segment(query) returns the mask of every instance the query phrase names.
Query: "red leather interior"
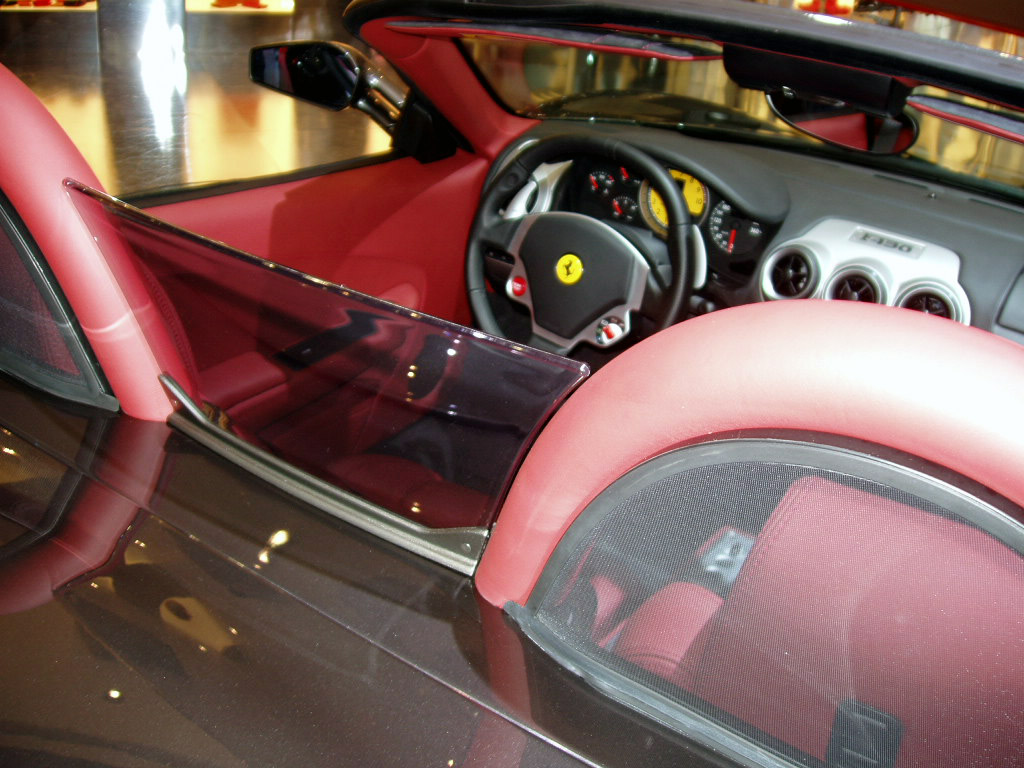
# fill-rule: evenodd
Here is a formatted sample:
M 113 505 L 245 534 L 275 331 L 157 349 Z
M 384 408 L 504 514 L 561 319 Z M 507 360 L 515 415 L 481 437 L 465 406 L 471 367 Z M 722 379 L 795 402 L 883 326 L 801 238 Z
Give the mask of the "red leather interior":
M 493 495 L 476 491 L 472 470 L 459 475 L 447 443 L 422 433 L 399 447 L 390 442 L 421 421 L 428 432 L 439 427 L 427 418 L 434 411 L 457 407 L 437 405 L 448 384 L 455 379 L 464 359 L 432 322 L 414 322 L 313 282 L 294 280 L 255 261 L 218 255 L 204 244 L 121 216 L 110 220 L 145 263 L 141 271 L 167 300 L 167 327 L 177 329 L 184 356 L 192 360 L 200 398 L 225 412 L 236 434 L 314 475 L 430 526 L 485 525 L 493 511 Z M 430 467 L 443 466 L 444 476 Z M 451 481 L 457 474 L 464 482 Z
M 613 635 L 615 653 L 630 662 L 669 681 L 677 683 L 688 678 L 695 660 L 701 659 L 707 640 L 701 633 L 723 604 L 723 598 L 700 585 L 676 581 L 664 587 L 647 600 Z
M 179 226 L 318 277 L 457 322 L 467 323 L 471 320 L 463 275 L 466 242 L 488 163 L 482 159 L 462 152 L 453 157 L 425 165 L 407 157 L 312 178 L 151 208 L 148 212 Z
M 342 459 L 332 465 L 331 471 L 338 479 L 338 483 L 365 498 L 429 527 L 455 527 L 484 525 L 489 518 L 490 500 L 487 495 L 445 480 L 437 473 L 418 463 L 399 457 L 369 454 L 357 454 Z
M 972 526 L 815 476 L 795 481 L 764 528 L 725 601 L 695 584 L 671 583 L 647 600 L 624 624 L 614 648 L 618 655 L 672 682 L 748 724 L 814 757 L 825 760 L 838 705 L 852 699 L 896 716 L 904 728 L 895 765 L 961 766 L 1007 764 L 1019 753 L 1019 715 L 1024 709 L 1024 656 L 1019 652 L 1024 564 L 1021 555 Z
M 6 69 L 0 66 L 0 128 L 6 136 L 33 137 L 15 150 L 0 153 L 0 187 L 18 212 L 54 272 L 124 412 L 143 419 L 165 420 L 172 407 L 157 378 L 161 372 L 170 372 L 187 388 L 191 383 L 187 370 L 150 294 L 120 239 L 111 230 L 86 231 L 62 181 L 69 177 L 100 189 L 98 180 L 67 135 L 30 90 Z
M 474 74 L 467 59 L 452 40 L 424 37 L 411 30 L 392 29 L 388 18 L 369 22 L 360 28 L 360 37 L 383 54 L 396 67 L 412 79 L 426 96 L 446 117 L 479 154 L 493 160 L 508 143 L 536 122 L 513 115 L 498 104 Z M 459 87 L 453 88 L 451 83 L 458 83 Z
M 590 580 L 590 585 L 594 592 L 596 600 L 596 609 L 594 615 L 592 638 L 602 646 L 607 645 L 610 640 L 617 636 L 616 632 L 609 633 L 610 625 L 626 598 L 626 593 L 622 586 L 616 581 L 603 574 L 596 574 Z
M 719 311 L 681 323 L 638 344 L 595 373 L 554 416 L 532 448 L 513 485 L 475 578 L 483 598 L 500 607 L 509 601 L 524 604 L 558 541 L 583 509 L 598 494 L 637 465 L 672 448 L 715 434 L 748 429 L 788 429 L 830 433 L 880 443 L 958 471 L 1024 506 L 1024 479 L 1014 458 L 1024 454 L 1024 400 L 1019 396 L 1024 375 L 1024 348 L 983 331 L 911 311 L 849 302 L 796 301 L 763 303 Z
M 248 351 L 215 364 L 203 371 L 200 380 L 201 393 L 204 399 L 226 410 L 265 393 L 273 391 L 286 383 L 287 378 L 283 369 L 270 362 L 265 356 L 254 351 Z
M 822 136 L 828 140 L 842 145 L 866 150 L 868 146 L 868 116 L 861 113 L 850 114 L 799 121 L 798 125 L 801 129 L 818 136 Z

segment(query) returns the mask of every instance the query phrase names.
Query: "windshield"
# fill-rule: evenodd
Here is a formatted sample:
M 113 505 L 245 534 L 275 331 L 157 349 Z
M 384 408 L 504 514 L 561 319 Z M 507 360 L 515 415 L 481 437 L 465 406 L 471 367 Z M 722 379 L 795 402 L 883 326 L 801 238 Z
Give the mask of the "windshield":
M 468 35 L 461 40 L 465 50 L 488 85 L 511 111 L 527 117 L 621 121 L 666 126 L 697 133 L 708 131 L 758 140 L 783 140 L 805 146 L 824 146 L 815 140 L 798 133 L 774 115 L 761 91 L 743 88 L 731 80 L 723 64 L 722 47 L 708 41 L 634 35 L 615 35 L 614 47 L 601 38 L 584 45 L 574 39 L 563 44 L 501 37 Z M 976 185 L 1019 200 L 1024 196 L 1024 145 L 907 108 L 920 127 L 917 142 L 897 160 L 914 172 Z M 981 29 L 974 42 L 1013 56 L 1019 46 L 1018 37 Z M 963 37 L 963 29 L 978 30 L 970 25 L 948 22 L 946 27 L 907 20 L 925 16 L 903 13 L 903 25 L 918 26 L 930 34 Z M 981 104 L 942 89 L 920 85 L 913 92 Z M 638 53 L 622 52 L 625 40 Z

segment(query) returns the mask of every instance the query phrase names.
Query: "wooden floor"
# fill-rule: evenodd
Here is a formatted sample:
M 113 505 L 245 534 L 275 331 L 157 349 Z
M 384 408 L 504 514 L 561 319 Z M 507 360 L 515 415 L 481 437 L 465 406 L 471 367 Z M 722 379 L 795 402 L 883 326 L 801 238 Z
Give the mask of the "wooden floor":
M 216 10 L 208 0 L 187 0 L 187 5 L 166 0 L 103 0 L 77 8 L 40 9 L 16 6 L 0 8 L 0 62 L 12 70 L 36 92 L 80 148 L 110 193 L 125 196 L 163 188 L 266 175 L 385 150 L 389 138 L 359 112 L 333 113 L 257 87 L 247 80 L 248 49 L 253 45 L 288 39 L 312 38 L 345 39 L 336 2 L 330 12 L 321 0 L 259 0 L 266 8 L 249 8 L 239 2 Z M 4 137 L 7 152 L 17 141 L 31 141 L 31 137 Z

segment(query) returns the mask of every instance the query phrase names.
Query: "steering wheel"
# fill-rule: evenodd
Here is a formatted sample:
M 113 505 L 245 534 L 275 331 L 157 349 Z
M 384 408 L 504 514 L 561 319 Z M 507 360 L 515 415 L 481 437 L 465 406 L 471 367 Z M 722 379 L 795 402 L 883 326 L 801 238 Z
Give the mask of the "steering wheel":
M 644 313 L 659 331 L 673 324 L 689 300 L 693 267 L 686 251 L 690 217 L 679 186 L 661 164 L 634 146 L 617 139 L 585 135 L 558 135 L 536 141 L 506 166 L 484 191 L 470 236 L 467 255 L 467 283 L 470 305 L 482 330 L 497 336 L 511 337 L 498 320 L 485 277 L 489 275 L 507 299 L 528 308 L 530 320 L 529 338 L 517 340 L 565 355 L 582 342 L 606 349 L 627 337 L 632 329 L 632 313 Z M 541 190 L 534 175 L 551 170 L 550 164 L 582 155 L 603 158 L 616 167 L 625 166 L 646 177 L 664 202 L 668 220 L 667 242 L 671 279 L 663 279 L 642 244 L 605 221 L 578 213 L 557 211 L 528 212 L 532 200 Z M 533 201 L 534 208 L 546 208 L 550 201 Z

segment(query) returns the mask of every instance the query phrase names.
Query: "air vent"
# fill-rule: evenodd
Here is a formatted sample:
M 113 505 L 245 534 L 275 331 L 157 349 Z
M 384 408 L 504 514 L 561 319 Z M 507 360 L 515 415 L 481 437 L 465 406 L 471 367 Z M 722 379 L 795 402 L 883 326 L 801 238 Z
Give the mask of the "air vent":
M 910 309 L 947 318 L 952 318 L 952 309 L 947 300 L 943 297 L 931 291 L 921 291 L 912 295 L 904 302 L 903 306 Z
M 813 276 L 811 266 L 807 258 L 801 251 L 790 251 L 781 255 L 772 269 L 770 275 L 771 284 L 776 294 L 783 298 L 795 298 L 805 294 L 810 286 Z
M 915 288 L 905 294 L 899 301 L 898 305 L 909 309 L 950 319 L 959 320 L 961 313 L 958 303 L 949 296 L 945 291 L 929 286 Z
M 766 299 L 787 299 L 804 298 L 812 294 L 817 284 L 818 276 L 818 264 L 814 256 L 802 248 L 788 247 L 773 254 L 766 263 L 762 273 L 762 293 Z
M 835 278 L 832 283 L 828 294 L 828 298 L 840 300 L 874 303 L 881 303 L 882 299 L 877 282 L 865 273 L 857 272 L 847 272 Z

